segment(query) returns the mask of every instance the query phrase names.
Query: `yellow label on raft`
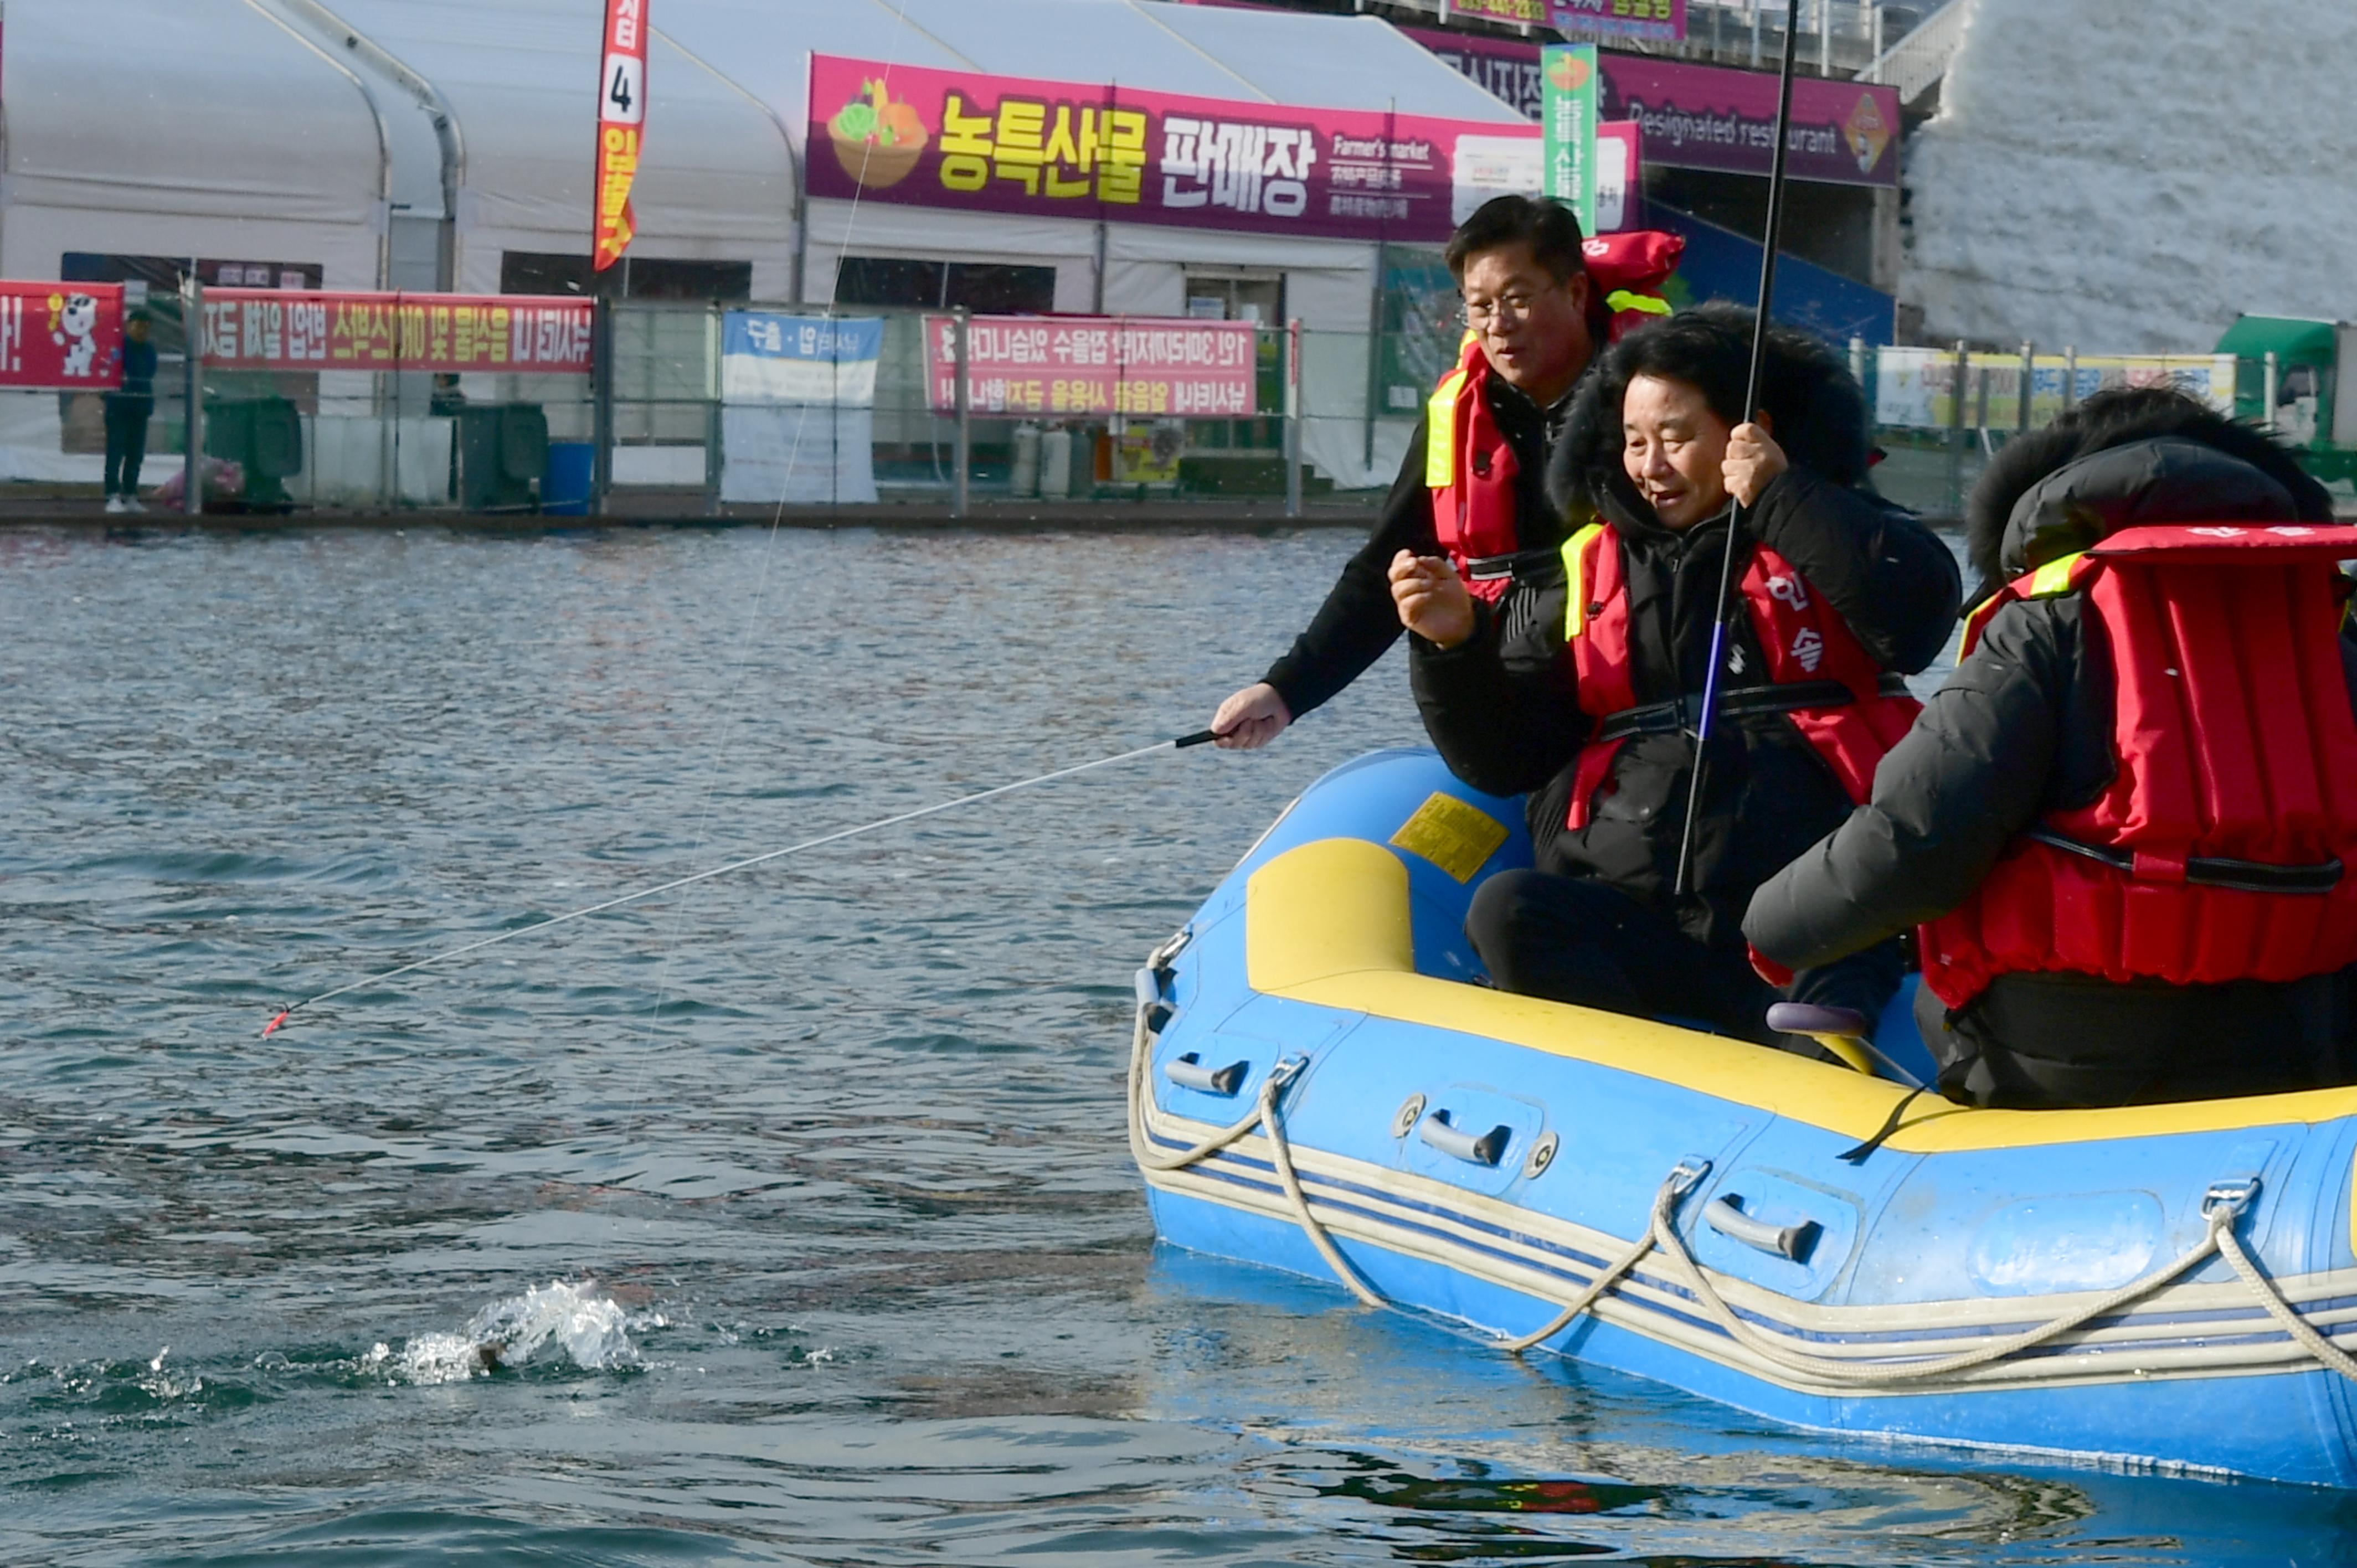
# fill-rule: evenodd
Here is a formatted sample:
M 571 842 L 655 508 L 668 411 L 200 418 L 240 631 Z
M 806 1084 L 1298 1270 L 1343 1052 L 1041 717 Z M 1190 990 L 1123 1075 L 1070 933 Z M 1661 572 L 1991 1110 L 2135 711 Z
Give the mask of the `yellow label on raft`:
M 1508 828 L 1478 808 L 1448 794 L 1434 791 L 1388 840 L 1392 845 L 1425 858 L 1460 883 L 1466 883 L 1508 838 Z

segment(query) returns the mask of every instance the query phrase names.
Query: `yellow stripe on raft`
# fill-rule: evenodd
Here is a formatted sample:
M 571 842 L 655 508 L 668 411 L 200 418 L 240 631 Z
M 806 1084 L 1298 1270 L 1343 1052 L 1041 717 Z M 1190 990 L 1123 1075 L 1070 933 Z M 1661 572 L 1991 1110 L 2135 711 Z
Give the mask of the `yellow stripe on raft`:
M 1405 865 L 1387 848 L 1359 839 L 1329 839 L 1299 846 L 1261 866 L 1246 883 L 1247 981 L 1256 992 L 1413 1025 L 1483 1036 L 1680 1086 L 1861 1140 L 1876 1133 L 1906 1091 L 1897 1085 L 1784 1052 L 1641 1019 L 1501 993 L 1415 973 Z M 1889 1147 L 1913 1153 L 1976 1151 L 2326 1122 L 2357 1113 L 2357 1087 L 2175 1104 L 2059 1112 L 1977 1111 L 1927 1098 L 1919 1101 Z

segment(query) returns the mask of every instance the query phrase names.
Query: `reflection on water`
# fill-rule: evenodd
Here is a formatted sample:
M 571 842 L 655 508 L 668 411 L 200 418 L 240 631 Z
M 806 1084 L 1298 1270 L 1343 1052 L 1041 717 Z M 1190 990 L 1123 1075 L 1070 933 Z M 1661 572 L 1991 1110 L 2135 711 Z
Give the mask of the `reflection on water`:
M 1415 734 L 1396 659 L 1264 755 L 1168 755 L 691 889 L 346 998 L 257 1039 L 277 1005 L 447 943 L 821 832 L 1188 730 L 1301 624 L 1352 540 L 1337 532 L 1269 538 L 590 532 L 525 539 L 328 532 L 244 537 L 0 534 L 7 832 L 0 837 L 0 1007 L 9 1044 L 0 1109 L 0 1560 L 70 1563 L 1548 1562 L 1866 1563 L 2331 1562 L 2357 1522 L 2337 1497 L 1801 1435 L 1635 1380 L 1497 1356 L 1436 1324 L 1357 1310 L 1329 1288 L 1156 1249 L 1120 1128 L 1130 972 L 1297 790 L 1329 765 Z

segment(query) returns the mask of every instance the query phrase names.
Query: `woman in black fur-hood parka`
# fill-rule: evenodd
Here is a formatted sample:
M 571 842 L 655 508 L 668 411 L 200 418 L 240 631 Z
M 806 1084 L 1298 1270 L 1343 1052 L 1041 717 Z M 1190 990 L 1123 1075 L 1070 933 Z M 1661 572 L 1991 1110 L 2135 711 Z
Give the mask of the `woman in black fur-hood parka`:
M 1771 324 L 1763 404 L 1771 434 L 1793 464 L 1819 478 L 1846 489 L 1867 489 L 1873 449 L 1864 392 L 1842 359 L 1819 338 Z M 1609 353 L 1581 386 L 1564 433 L 1552 453 L 1548 477 L 1549 497 L 1576 524 L 1593 513 L 1616 522 L 1651 521 L 1651 512 L 1622 467 L 1621 403 L 1645 344 L 1633 351 Z M 1641 333 L 1674 332 L 1690 342 L 1697 360 L 1710 364 L 1717 385 L 1703 388 L 1716 407 L 1739 409 L 1749 374 L 1752 312 L 1715 301 L 1641 329 Z
M 1765 543 L 1797 573 L 1769 586 L 1796 614 L 1833 611 L 1870 663 L 1894 679 L 1926 667 L 1943 647 L 1960 599 L 1959 574 L 1947 546 L 1865 484 L 1869 446 L 1863 396 L 1841 360 L 1814 340 L 1783 329 L 1770 334 L 1762 447 L 1740 435 L 1753 317 L 1742 308 L 1711 305 L 1651 324 L 1615 344 L 1581 388 L 1550 467 L 1550 489 L 1573 532 L 1597 521 L 1610 528 L 1577 548 L 1587 577 L 1576 607 L 1561 556 L 1531 563 L 1495 610 L 1480 606 L 1464 641 L 1411 639 L 1411 678 L 1429 735 L 1459 779 L 1497 794 L 1526 794 L 1537 869 L 1494 877 L 1475 899 L 1468 934 L 1505 988 L 1631 1013 L 1674 1013 L 1739 1035 L 1766 1038 L 1763 1011 L 1778 995 L 1748 964 L 1738 923 L 1754 888 L 1849 811 L 1848 789 L 1790 714 L 1809 686 L 1817 703 L 1851 700 L 1824 679 L 1773 684 L 1757 623 L 1743 606 L 1728 617 L 1720 719 L 1713 727 L 1687 893 L 1675 897 L 1676 868 L 1695 750 L 1693 718 L 1709 666 L 1731 488 L 1761 485 L 1743 519 L 1746 549 Z M 1876 1010 L 1898 982 L 1899 961 L 1891 952 L 1798 981 L 1798 999 Z M 1623 648 L 1631 710 L 1611 711 L 1612 677 L 1583 691 L 1574 673 L 1573 636 L 1591 663 L 1607 642 Z M 1651 413 L 1666 394 L 1686 412 L 1662 423 Z M 1764 466 L 1746 470 L 1744 451 L 1762 452 Z
M 2110 645 L 2081 593 L 2067 590 L 2011 602 L 1987 619 L 1973 650 L 1878 772 L 1871 801 L 1759 890 L 1744 926 L 1760 950 L 1785 963 L 1822 963 L 1933 920 L 1964 904 L 2022 834 L 2049 815 L 2089 805 L 2112 786 L 2121 763 L 2115 746 L 2115 682 Z M 2349 1081 L 2341 1036 L 2352 991 L 2347 978 L 2325 975 L 2283 983 L 2174 984 L 2061 972 L 2001 972 L 1963 1008 L 1948 1010 L 1925 988 L 1916 1012 L 1949 1097 L 1975 1104 L 2040 1109 L 2191 1099 Z M 1981 579 L 1974 602 L 2033 569 L 2083 551 L 2120 529 L 2158 523 L 2330 523 L 2330 496 L 2272 438 L 2170 389 L 2100 392 L 2051 426 L 2015 438 L 1983 474 L 1967 511 L 1967 553 Z M 2344 633 L 2341 653 L 2357 703 L 2357 664 Z

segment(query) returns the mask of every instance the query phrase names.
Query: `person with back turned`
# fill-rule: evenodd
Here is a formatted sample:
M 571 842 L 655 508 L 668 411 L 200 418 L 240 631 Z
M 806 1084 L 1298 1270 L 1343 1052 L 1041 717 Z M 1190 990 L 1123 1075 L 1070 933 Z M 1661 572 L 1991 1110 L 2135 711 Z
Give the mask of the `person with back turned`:
M 1584 384 L 1555 454 L 1555 490 L 1574 528 L 1555 559 L 1523 565 L 1513 591 L 1493 606 L 1470 594 L 1448 561 L 1401 552 L 1390 570 L 1400 617 L 1412 632 L 1410 674 L 1428 733 L 1457 778 L 1495 795 L 1527 793 L 1535 868 L 1496 874 L 1475 892 L 1465 931 L 1502 989 L 1636 1015 L 1675 1017 L 1765 1044 L 1792 1044 L 1766 1026 L 1766 1009 L 1780 998 L 1877 1015 L 1900 982 L 1902 956 L 1889 943 L 1801 977 L 1780 996 L 1749 965 L 1738 922 L 1756 886 L 1864 800 L 1877 764 L 1918 711 L 1901 678 L 1936 659 L 1954 622 L 1961 580 L 1946 545 L 1867 485 L 1870 444 L 1862 392 L 1840 359 L 1804 334 L 1771 329 L 1759 410 L 1745 411 L 1753 315 L 1715 304 L 1654 322 L 1617 343 Z M 1723 612 L 1727 628 L 1688 878 L 1678 886 L 1678 867 L 1705 691 Z M 1731 605 L 1718 590 L 1736 502 L 1743 508 Z
M 1585 266 L 1582 231 L 1570 209 L 1552 200 L 1506 195 L 1485 203 L 1454 233 L 1445 255 L 1464 300 L 1468 333 L 1461 357 L 1432 397 L 1368 542 L 1351 560 L 1309 626 L 1261 680 L 1222 701 L 1210 724 L 1223 749 L 1254 749 L 1342 690 L 1383 656 L 1402 633 L 1385 575 L 1396 553 L 1447 554 L 1492 597 L 1505 584 L 1503 573 L 1485 578 L 1480 563 L 1559 543 L 1559 522 L 1544 492 L 1548 446 L 1569 409 L 1572 390 L 1609 333 L 1612 313 Z
M 158 353 L 150 340 L 151 318 L 145 309 L 134 309 L 125 318 L 121 356 L 122 374 L 120 386 L 104 393 L 105 446 L 103 484 L 107 513 L 145 511 L 137 498 L 148 424 L 154 407 L 154 386 Z
M 2343 629 L 2349 585 L 2337 563 L 2357 556 L 2357 529 L 2333 527 L 2330 496 L 2273 438 L 2168 388 L 2105 392 L 2003 449 L 1975 488 L 1967 520 L 1969 555 L 1983 579 L 1957 671 L 1878 772 L 1870 800 L 1757 892 L 1744 927 L 1764 966 L 1823 964 L 1915 926 L 1924 981 L 1916 1013 L 1948 1097 L 1976 1105 L 2039 1109 L 2208 1098 L 2349 1082 L 2344 1013 L 2357 939 L 2357 651 Z

